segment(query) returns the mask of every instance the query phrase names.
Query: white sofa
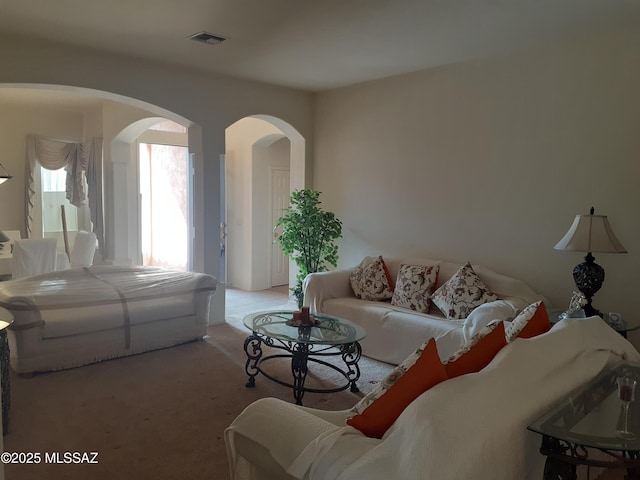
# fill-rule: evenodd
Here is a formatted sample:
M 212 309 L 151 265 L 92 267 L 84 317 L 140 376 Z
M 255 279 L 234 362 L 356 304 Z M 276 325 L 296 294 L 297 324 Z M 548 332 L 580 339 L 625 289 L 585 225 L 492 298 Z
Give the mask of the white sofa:
M 349 411 L 327 412 L 298 406 L 273 398 L 260 399 L 247 407 L 224 432 L 232 480 L 258 480 L 291 479 L 382 480 L 401 478 L 420 480 L 490 479 L 495 480 L 537 480 L 543 477 L 544 457 L 540 454 L 541 436 L 526 429 L 548 409 L 609 366 L 623 358 L 636 362 L 640 361 L 640 355 L 631 344 L 598 317 L 561 320 L 548 332 L 529 339 L 517 339 L 505 346 L 483 370 L 444 381 L 424 392 L 408 405 L 381 439 L 367 437 L 344 422 L 354 414 Z
M 44 371 L 59 370 L 171 346 L 202 338 L 205 334 L 210 319 L 209 312 L 210 297 L 215 293 L 218 280 L 207 274 L 170 270 L 156 267 L 126 266 L 95 266 L 54 272 L 0 283 L 0 306 L 10 311 L 15 319 L 8 331 L 11 369 L 21 374 Z
M 364 355 L 387 363 L 398 364 L 424 342 L 432 338 L 442 337 L 440 352 L 444 359 L 467 338 L 492 320 L 513 317 L 521 310 L 533 302 L 545 299 L 534 291 L 523 281 L 499 274 L 486 267 L 473 265 L 474 271 L 489 288 L 498 295 L 499 300 L 477 308 L 464 320 L 447 320 L 433 304 L 428 315 L 392 305 L 389 301 L 370 301 L 356 298 L 350 283 L 350 276 L 353 268 L 308 274 L 303 284 L 305 305 L 309 306 L 312 313 L 324 313 L 347 319 L 363 327 L 368 335 L 361 343 Z M 383 257 L 392 279 L 396 278 L 401 264 L 416 265 L 439 265 L 440 269 L 434 291 L 456 273 L 463 264 L 424 258 Z M 370 262 L 372 257 L 366 257 L 362 263 Z

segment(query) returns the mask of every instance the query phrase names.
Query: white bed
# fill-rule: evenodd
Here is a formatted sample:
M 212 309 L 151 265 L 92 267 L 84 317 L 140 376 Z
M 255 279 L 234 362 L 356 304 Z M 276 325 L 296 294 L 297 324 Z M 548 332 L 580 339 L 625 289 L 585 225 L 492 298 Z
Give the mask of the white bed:
M 210 321 L 209 308 L 210 298 L 215 292 L 218 281 L 211 275 L 152 267 L 132 266 L 93 266 L 49 273 L 12 281 L 0 283 L 0 304 L 14 315 L 15 320 L 8 332 L 11 355 L 11 367 L 18 373 L 58 370 L 171 346 L 202 338 Z

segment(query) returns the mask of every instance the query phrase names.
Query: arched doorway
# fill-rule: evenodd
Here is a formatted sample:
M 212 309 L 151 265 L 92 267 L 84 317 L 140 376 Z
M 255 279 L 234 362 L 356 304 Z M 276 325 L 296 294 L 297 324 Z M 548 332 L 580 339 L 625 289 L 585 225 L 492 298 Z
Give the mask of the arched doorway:
M 157 242 L 170 243 L 172 239 L 167 235 L 182 235 L 174 239 L 173 244 L 185 250 L 178 256 L 184 257 L 184 270 L 191 270 L 193 253 L 193 225 L 192 210 L 193 200 L 191 171 L 191 159 L 184 145 L 184 140 L 173 140 L 167 137 L 181 136 L 186 139 L 186 132 L 165 133 L 153 128 L 157 125 L 167 124 L 168 119 L 161 117 L 148 117 L 129 124 L 116 135 L 111 143 L 114 201 L 117 205 L 114 209 L 114 224 L 118 225 L 114 241 L 114 262 L 124 264 L 136 264 L 159 265 L 180 268 L 172 259 L 175 255 L 157 252 L 158 258 L 151 260 L 149 251 L 145 251 L 152 239 L 149 235 L 155 235 Z M 173 194 L 174 186 L 155 184 L 160 189 L 159 196 L 151 194 L 153 190 L 150 184 L 142 186 L 145 168 L 141 168 L 141 162 L 145 164 L 142 152 L 165 151 L 167 146 L 185 150 L 182 168 L 183 185 L 176 190 L 187 196 L 180 202 L 184 204 L 171 206 L 181 218 L 177 225 L 162 225 L 169 218 L 168 213 L 160 214 L 160 231 L 152 234 L 152 216 L 154 201 L 158 209 L 169 208 L 156 202 L 164 196 Z
M 274 286 L 274 282 L 279 283 L 276 271 L 278 267 L 277 250 L 273 248 L 273 226 L 284 206 L 282 196 L 288 203 L 288 195 L 292 190 L 305 188 L 305 142 L 302 136 L 289 124 L 273 117 L 260 115 L 242 119 L 227 128 L 226 137 L 225 171 L 226 209 L 226 248 L 227 282 L 234 287 L 249 291 L 263 290 Z M 287 258 L 286 284 L 291 285 L 295 278 L 295 267 Z M 284 171 L 287 176 L 285 183 L 283 177 Z M 283 196 L 285 187 L 288 191 Z

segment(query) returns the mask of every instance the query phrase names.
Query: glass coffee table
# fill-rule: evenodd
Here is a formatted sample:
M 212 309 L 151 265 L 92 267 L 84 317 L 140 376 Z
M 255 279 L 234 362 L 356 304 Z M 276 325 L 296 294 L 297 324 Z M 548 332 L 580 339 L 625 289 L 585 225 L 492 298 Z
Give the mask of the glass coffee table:
M 637 388 L 635 400 L 630 402 L 628 412 L 628 430 L 633 434 L 624 436 L 624 409 L 618 393 L 618 377 L 629 378 L 640 382 L 640 365 L 623 362 L 607 369 L 585 386 L 574 393 L 527 428 L 542 435 L 541 453 L 546 456 L 544 479 L 575 480 L 577 465 L 587 465 L 604 468 L 627 469 L 626 479 L 640 479 L 640 388 Z M 601 452 L 594 455 L 594 451 Z
M 366 337 L 365 329 L 345 319 L 322 314 L 313 315 L 315 326 L 291 326 L 287 324 L 293 317 L 293 311 L 264 311 L 246 315 L 243 320 L 244 325 L 252 331 L 244 343 L 244 349 L 247 355 L 245 370 L 249 378 L 246 387 L 255 387 L 255 378 L 259 373 L 273 381 L 293 389 L 293 395 L 297 405 L 301 405 L 305 392 L 322 393 L 330 393 L 342 391 L 348 388 L 353 392 L 359 392 L 356 383 L 360 376 L 358 363 L 362 352 L 359 341 Z M 322 365 L 344 377 L 345 383 L 333 388 L 316 388 L 306 387 L 305 383 L 310 362 Z M 266 363 L 279 358 L 291 358 L 292 382 L 282 380 L 269 373 L 264 367 Z M 263 345 L 285 352 L 263 356 Z M 329 357 L 341 357 L 343 367 L 324 360 Z

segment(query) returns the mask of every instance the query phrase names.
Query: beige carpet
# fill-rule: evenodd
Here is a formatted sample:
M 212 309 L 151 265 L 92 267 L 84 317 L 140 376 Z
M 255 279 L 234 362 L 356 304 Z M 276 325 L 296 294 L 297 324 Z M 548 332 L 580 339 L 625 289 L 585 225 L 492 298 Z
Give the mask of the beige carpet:
M 261 397 L 270 396 L 292 401 L 292 391 L 258 375 L 255 389 L 245 389 L 246 378 L 243 342 L 249 332 L 238 325 L 243 313 L 236 308 L 228 324 L 209 327 L 209 339 L 158 351 L 55 373 L 37 375 L 29 379 L 12 376 L 12 405 L 9 432 L 4 438 L 5 452 L 40 452 L 44 461 L 36 465 L 5 465 L 6 480 L 36 479 L 226 479 L 229 475 L 222 432 L 248 404 Z M 349 408 L 363 395 L 347 391 L 328 394 L 307 393 L 304 398 L 305 406 L 331 410 Z M 97 464 L 44 464 L 45 452 L 98 452 Z M 361 362 L 362 376 L 358 384 L 364 393 L 390 370 L 390 366 L 364 358 Z M 336 379 L 322 370 L 307 377 L 310 384 L 329 386 Z M 272 366 L 284 379 L 289 373 L 287 363 Z M 283 298 L 274 298 L 276 304 Z

